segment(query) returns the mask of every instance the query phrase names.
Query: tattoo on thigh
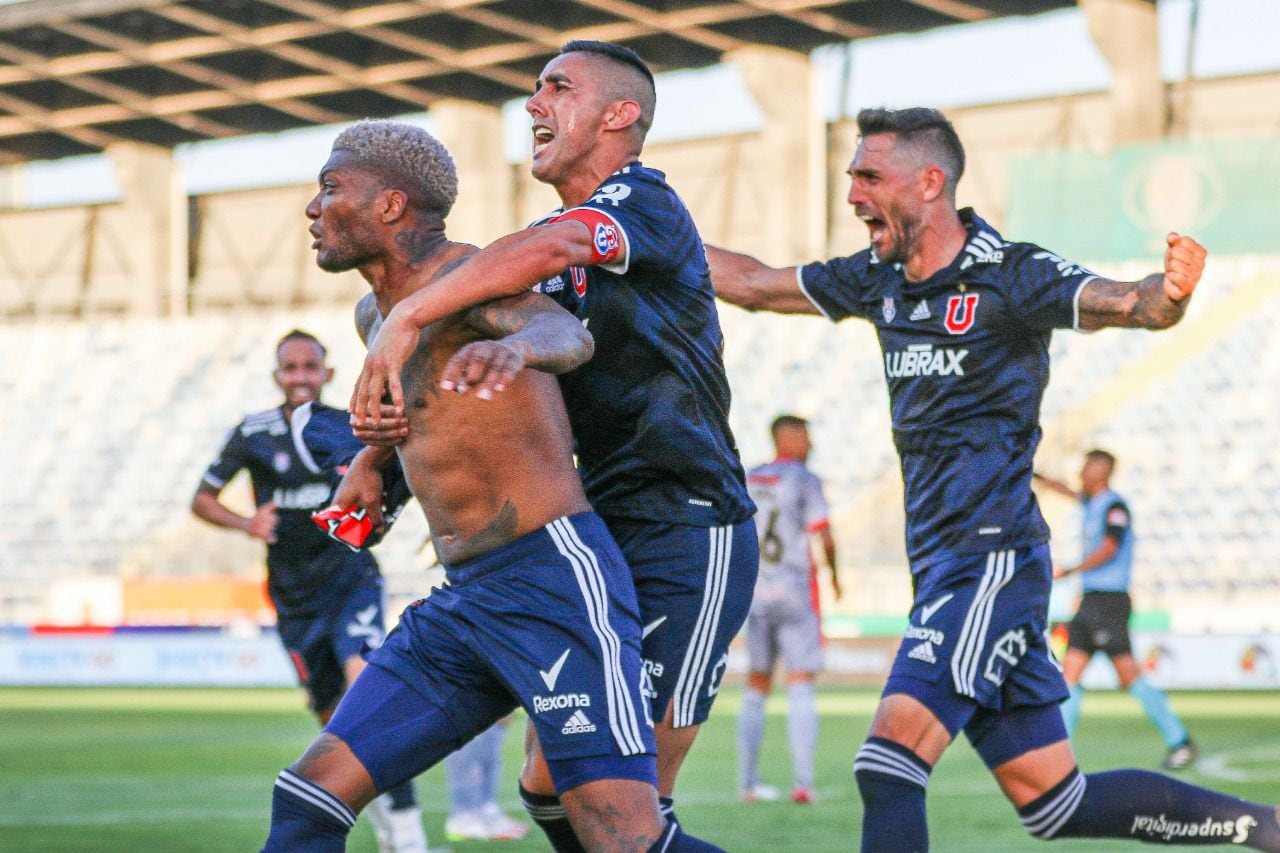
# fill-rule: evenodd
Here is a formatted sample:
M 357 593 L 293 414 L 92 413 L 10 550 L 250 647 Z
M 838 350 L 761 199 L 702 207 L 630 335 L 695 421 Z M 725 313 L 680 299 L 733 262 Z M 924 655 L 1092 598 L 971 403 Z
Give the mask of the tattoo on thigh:
M 340 741 L 337 737 L 326 732 L 322 732 L 320 736 L 316 739 L 291 769 L 298 774 L 309 778 L 309 771 L 316 769 L 316 765 L 326 756 L 334 751 Z

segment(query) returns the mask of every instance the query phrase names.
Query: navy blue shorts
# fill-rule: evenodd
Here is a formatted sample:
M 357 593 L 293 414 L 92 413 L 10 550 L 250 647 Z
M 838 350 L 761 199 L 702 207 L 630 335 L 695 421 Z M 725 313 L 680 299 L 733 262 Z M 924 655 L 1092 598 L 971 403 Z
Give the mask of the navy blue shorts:
M 685 727 L 706 721 L 727 665 L 729 644 L 745 622 L 753 596 L 759 560 L 756 526 L 752 518 L 734 525 L 709 528 L 611 517 L 605 520 L 631 568 L 643 627 L 643 652 L 645 672 L 645 695 L 652 701 L 652 718 L 662 720 L 668 705 L 672 706 L 674 727 Z
M 366 656 L 383 642 L 384 634 L 384 595 L 382 577 L 375 572 L 368 572 L 345 598 L 335 600 L 333 609 L 328 613 L 312 616 L 281 617 L 278 621 L 277 631 L 297 673 L 300 682 L 308 694 L 311 708 L 317 713 L 323 713 L 333 707 L 341 697 L 346 686 L 343 663 L 354 656 Z
M 626 564 L 602 521 L 591 512 L 559 519 L 483 556 L 446 570 L 449 583 L 408 608 L 382 646 L 369 656 L 369 688 L 363 672 L 326 729 L 348 743 L 382 791 L 428 768 L 520 705 L 534 725 L 558 792 L 606 777 L 636 779 L 656 784 L 655 740 L 641 691 L 640 625 L 634 592 Z M 417 693 L 388 703 L 387 692 Z M 390 733 L 407 712 L 400 736 Z
M 1047 544 L 1027 548 L 964 556 L 928 568 L 917 589 L 908 626 L 883 694 L 903 693 L 915 698 L 931 710 L 953 737 L 963 728 L 987 761 L 991 760 L 980 744 L 1002 719 L 1036 720 L 1018 743 L 1002 745 L 999 756 L 1006 759 L 1066 737 L 1056 705 L 1068 696 L 1066 684 L 1044 638 L 1052 568 Z M 1047 707 L 1051 714 L 1038 712 Z

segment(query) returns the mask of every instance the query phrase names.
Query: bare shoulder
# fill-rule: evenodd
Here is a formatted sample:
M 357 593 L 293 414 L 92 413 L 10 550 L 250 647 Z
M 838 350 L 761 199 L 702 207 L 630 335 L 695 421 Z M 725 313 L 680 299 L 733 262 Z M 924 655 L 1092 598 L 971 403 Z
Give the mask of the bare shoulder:
M 440 278 L 462 265 L 473 255 L 480 251 L 478 247 L 464 243 L 452 243 L 446 252 L 443 260 L 431 275 L 431 281 Z
M 356 329 L 366 346 L 376 333 L 376 326 L 380 325 L 381 317 L 378 310 L 375 294 L 367 292 L 357 303 L 355 308 L 354 317 Z

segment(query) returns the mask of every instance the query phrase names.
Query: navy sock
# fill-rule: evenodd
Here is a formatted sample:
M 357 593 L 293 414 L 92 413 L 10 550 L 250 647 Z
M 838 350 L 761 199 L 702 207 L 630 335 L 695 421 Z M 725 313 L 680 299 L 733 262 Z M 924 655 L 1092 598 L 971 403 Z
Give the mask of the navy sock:
M 660 811 L 663 817 L 670 823 L 679 823 L 678 819 L 674 811 L 674 797 L 665 797 L 659 796 L 659 801 Z
M 555 795 L 536 794 L 529 791 L 520 783 L 519 793 L 525 808 L 531 818 L 544 832 L 556 853 L 586 853 L 573 831 L 563 806 Z
M 389 796 L 392 809 L 397 811 L 417 806 L 416 795 L 412 781 L 408 781 L 389 789 L 385 793 Z
M 1038 838 L 1120 838 L 1178 846 L 1235 844 L 1262 851 L 1280 851 L 1280 831 L 1275 808 L 1204 789 L 1149 771 L 1126 769 L 1083 776 L 1077 769 L 1044 795 L 1018 811 L 1027 832 Z
M 356 815 L 351 809 L 326 790 L 287 769 L 279 773 L 273 790 L 271 825 L 269 835 L 263 848 L 263 853 L 288 853 L 305 850 L 309 853 L 344 853 L 348 833 L 356 821 Z
M 668 822 L 662 834 L 656 842 L 648 849 L 648 853 L 725 853 L 722 849 L 692 836 L 685 834 L 678 823 Z
M 931 767 L 905 746 L 884 738 L 869 737 L 857 754 L 854 764 L 855 776 L 863 804 L 862 853 L 921 853 L 928 850 L 928 836 L 925 798 Z

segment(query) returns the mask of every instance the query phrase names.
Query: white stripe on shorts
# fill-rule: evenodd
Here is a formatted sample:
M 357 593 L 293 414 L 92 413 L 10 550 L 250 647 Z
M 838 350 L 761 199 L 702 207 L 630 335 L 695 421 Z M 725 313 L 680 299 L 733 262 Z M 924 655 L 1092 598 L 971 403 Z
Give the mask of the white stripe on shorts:
M 581 539 L 569 520 L 562 517 L 551 522 L 546 526 L 560 552 L 572 566 L 587 609 L 589 620 L 602 652 L 607 707 L 610 729 L 622 754 L 631 755 L 643 753 L 645 748 L 635 709 L 623 675 L 621 664 L 621 642 L 609 621 L 608 594 L 605 580 L 593 551 Z
M 976 691 L 974 684 L 979 659 L 984 646 L 986 633 L 989 628 L 996 595 L 1013 577 L 1014 565 L 1014 550 L 999 552 L 990 552 L 985 570 L 976 595 L 966 615 L 956 649 L 952 656 L 951 665 L 954 686 L 961 695 L 975 697 Z
M 693 725 L 698 696 L 704 682 L 725 598 L 732 545 L 733 526 L 709 528 L 709 555 L 707 577 L 700 609 L 677 680 L 673 697 L 673 728 Z

